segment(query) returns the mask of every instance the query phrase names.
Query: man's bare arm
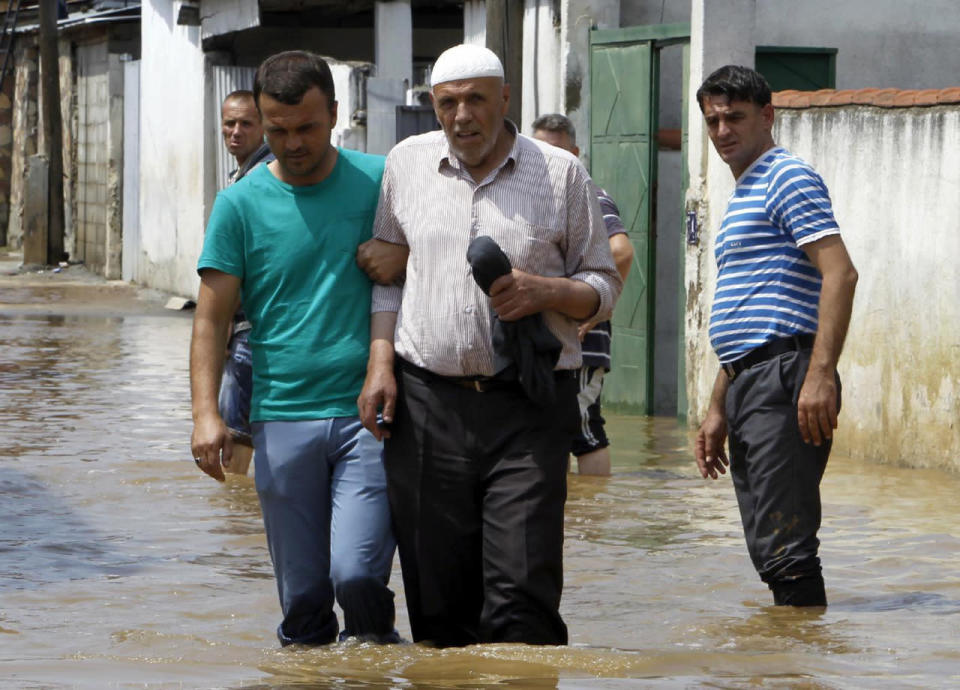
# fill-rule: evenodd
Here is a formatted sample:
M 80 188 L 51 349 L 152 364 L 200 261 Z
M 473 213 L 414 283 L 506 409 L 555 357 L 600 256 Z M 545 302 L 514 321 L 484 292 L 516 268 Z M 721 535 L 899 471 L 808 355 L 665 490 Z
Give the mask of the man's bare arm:
M 225 478 L 220 463 L 229 464 L 232 453 L 232 441 L 220 416 L 218 408 L 218 393 L 225 355 L 224 345 L 239 296 L 240 278 L 208 268 L 202 274 L 194 320 L 190 352 L 190 365 L 192 408 L 194 427 L 191 444 L 194 457 L 200 459 L 200 467 L 204 472 L 221 481 Z
M 612 256 L 618 272 L 624 283 L 625 283 L 631 269 L 634 255 L 634 248 L 628 237 L 625 233 L 618 233 L 608 238 Z M 595 327 L 601 321 L 594 318 L 582 322 L 578 328 L 578 337 L 582 343 L 587 333 Z
M 397 391 L 394 370 L 394 335 L 397 318 L 396 312 L 382 311 L 371 314 L 371 340 L 366 379 L 358 401 L 359 413 L 364 426 L 379 440 L 389 437 L 389 431 L 378 426 L 376 422 L 377 411 L 381 410 L 383 422 L 388 425 L 393 421 L 395 409 Z
M 610 249 L 618 272 L 625 283 L 631 268 L 634 255 L 634 248 L 627 234 L 623 233 L 617 233 L 609 238 Z
M 800 393 L 798 405 L 798 422 L 803 440 L 817 445 L 832 437 L 832 431 L 837 428 L 838 402 L 835 373 L 849 324 L 858 274 L 839 235 L 832 235 L 801 247 L 822 275 L 822 283 L 818 313 L 818 327 L 809 367 Z

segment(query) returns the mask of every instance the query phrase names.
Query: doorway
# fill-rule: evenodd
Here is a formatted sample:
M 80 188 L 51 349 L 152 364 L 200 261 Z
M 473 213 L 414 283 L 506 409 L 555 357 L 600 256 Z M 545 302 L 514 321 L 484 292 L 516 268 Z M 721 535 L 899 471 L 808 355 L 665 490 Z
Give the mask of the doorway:
M 683 243 L 682 208 L 687 185 L 685 162 L 685 122 L 690 25 L 685 23 L 591 31 L 590 51 L 591 63 L 591 173 L 596 183 L 608 191 L 617 203 L 634 250 L 633 266 L 613 315 L 612 370 L 605 380 L 604 404 L 614 411 L 631 414 L 668 414 L 681 416 L 686 407 L 683 364 Z M 674 75 L 668 86 L 662 83 L 663 73 Z M 660 102 L 664 93 L 671 101 Z M 669 126 L 661 129 L 661 119 Z

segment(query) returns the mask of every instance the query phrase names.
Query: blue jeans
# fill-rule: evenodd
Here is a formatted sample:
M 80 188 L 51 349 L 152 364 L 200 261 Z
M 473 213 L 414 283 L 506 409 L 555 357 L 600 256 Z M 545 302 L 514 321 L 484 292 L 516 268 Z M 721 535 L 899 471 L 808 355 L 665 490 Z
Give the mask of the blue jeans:
M 281 644 L 325 644 L 338 639 L 339 626 L 333 607 L 335 595 L 345 613 L 345 626 L 341 637 L 355 635 L 379 641 L 389 641 L 395 636 L 393 593 L 387 588 L 395 546 L 391 529 L 381 444 L 365 429 L 357 416 L 317 420 L 256 422 L 252 425 L 255 454 L 255 479 L 284 618 L 277 631 Z

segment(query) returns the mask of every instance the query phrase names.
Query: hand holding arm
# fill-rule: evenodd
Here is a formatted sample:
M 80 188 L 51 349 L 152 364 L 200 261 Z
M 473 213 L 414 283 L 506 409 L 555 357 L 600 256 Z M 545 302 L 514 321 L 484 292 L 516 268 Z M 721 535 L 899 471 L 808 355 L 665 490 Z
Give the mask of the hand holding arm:
M 384 285 L 394 284 L 404 276 L 410 249 L 406 245 L 392 243 L 377 239 L 371 239 L 358 246 L 356 261 L 360 268 L 365 271 L 374 282 Z
M 847 332 L 858 275 L 839 235 L 832 235 L 802 247 L 822 275 L 822 284 L 819 304 L 818 327 L 810 362 L 798 399 L 798 423 L 803 441 L 819 446 L 824 440 L 832 438 L 832 431 L 838 427 L 838 395 L 835 376 L 836 368 Z

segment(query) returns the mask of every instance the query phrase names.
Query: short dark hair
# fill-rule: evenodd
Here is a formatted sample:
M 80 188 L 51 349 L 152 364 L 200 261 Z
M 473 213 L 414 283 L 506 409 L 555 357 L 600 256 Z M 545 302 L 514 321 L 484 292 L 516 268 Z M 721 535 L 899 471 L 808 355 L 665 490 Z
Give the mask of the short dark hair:
M 748 67 L 733 65 L 726 65 L 716 70 L 708 76 L 696 92 L 696 98 L 702 113 L 704 96 L 725 96 L 730 102 L 735 100 L 753 103 L 761 107 L 771 103 L 772 99 L 770 86 L 764 77 L 757 71 Z
M 542 115 L 533 122 L 532 127 L 532 131 L 546 131 L 558 133 L 565 133 L 569 136 L 571 144 L 576 144 L 576 130 L 570 119 L 564 115 L 556 113 Z
M 268 57 L 259 67 L 255 75 L 253 94 L 259 110 L 261 93 L 287 105 L 296 105 L 300 103 L 305 93 L 312 87 L 317 87 L 327 97 L 328 107 L 332 109 L 335 101 L 335 93 L 333 79 L 329 66 L 323 58 L 311 52 L 298 50 L 282 52 Z
M 254 95 L 252 91 L 244 89 L 239 89 L 233 91 L 226 96 L 223 101 L 224 104 L 233 100 L 249 100 L 255 103 Z

